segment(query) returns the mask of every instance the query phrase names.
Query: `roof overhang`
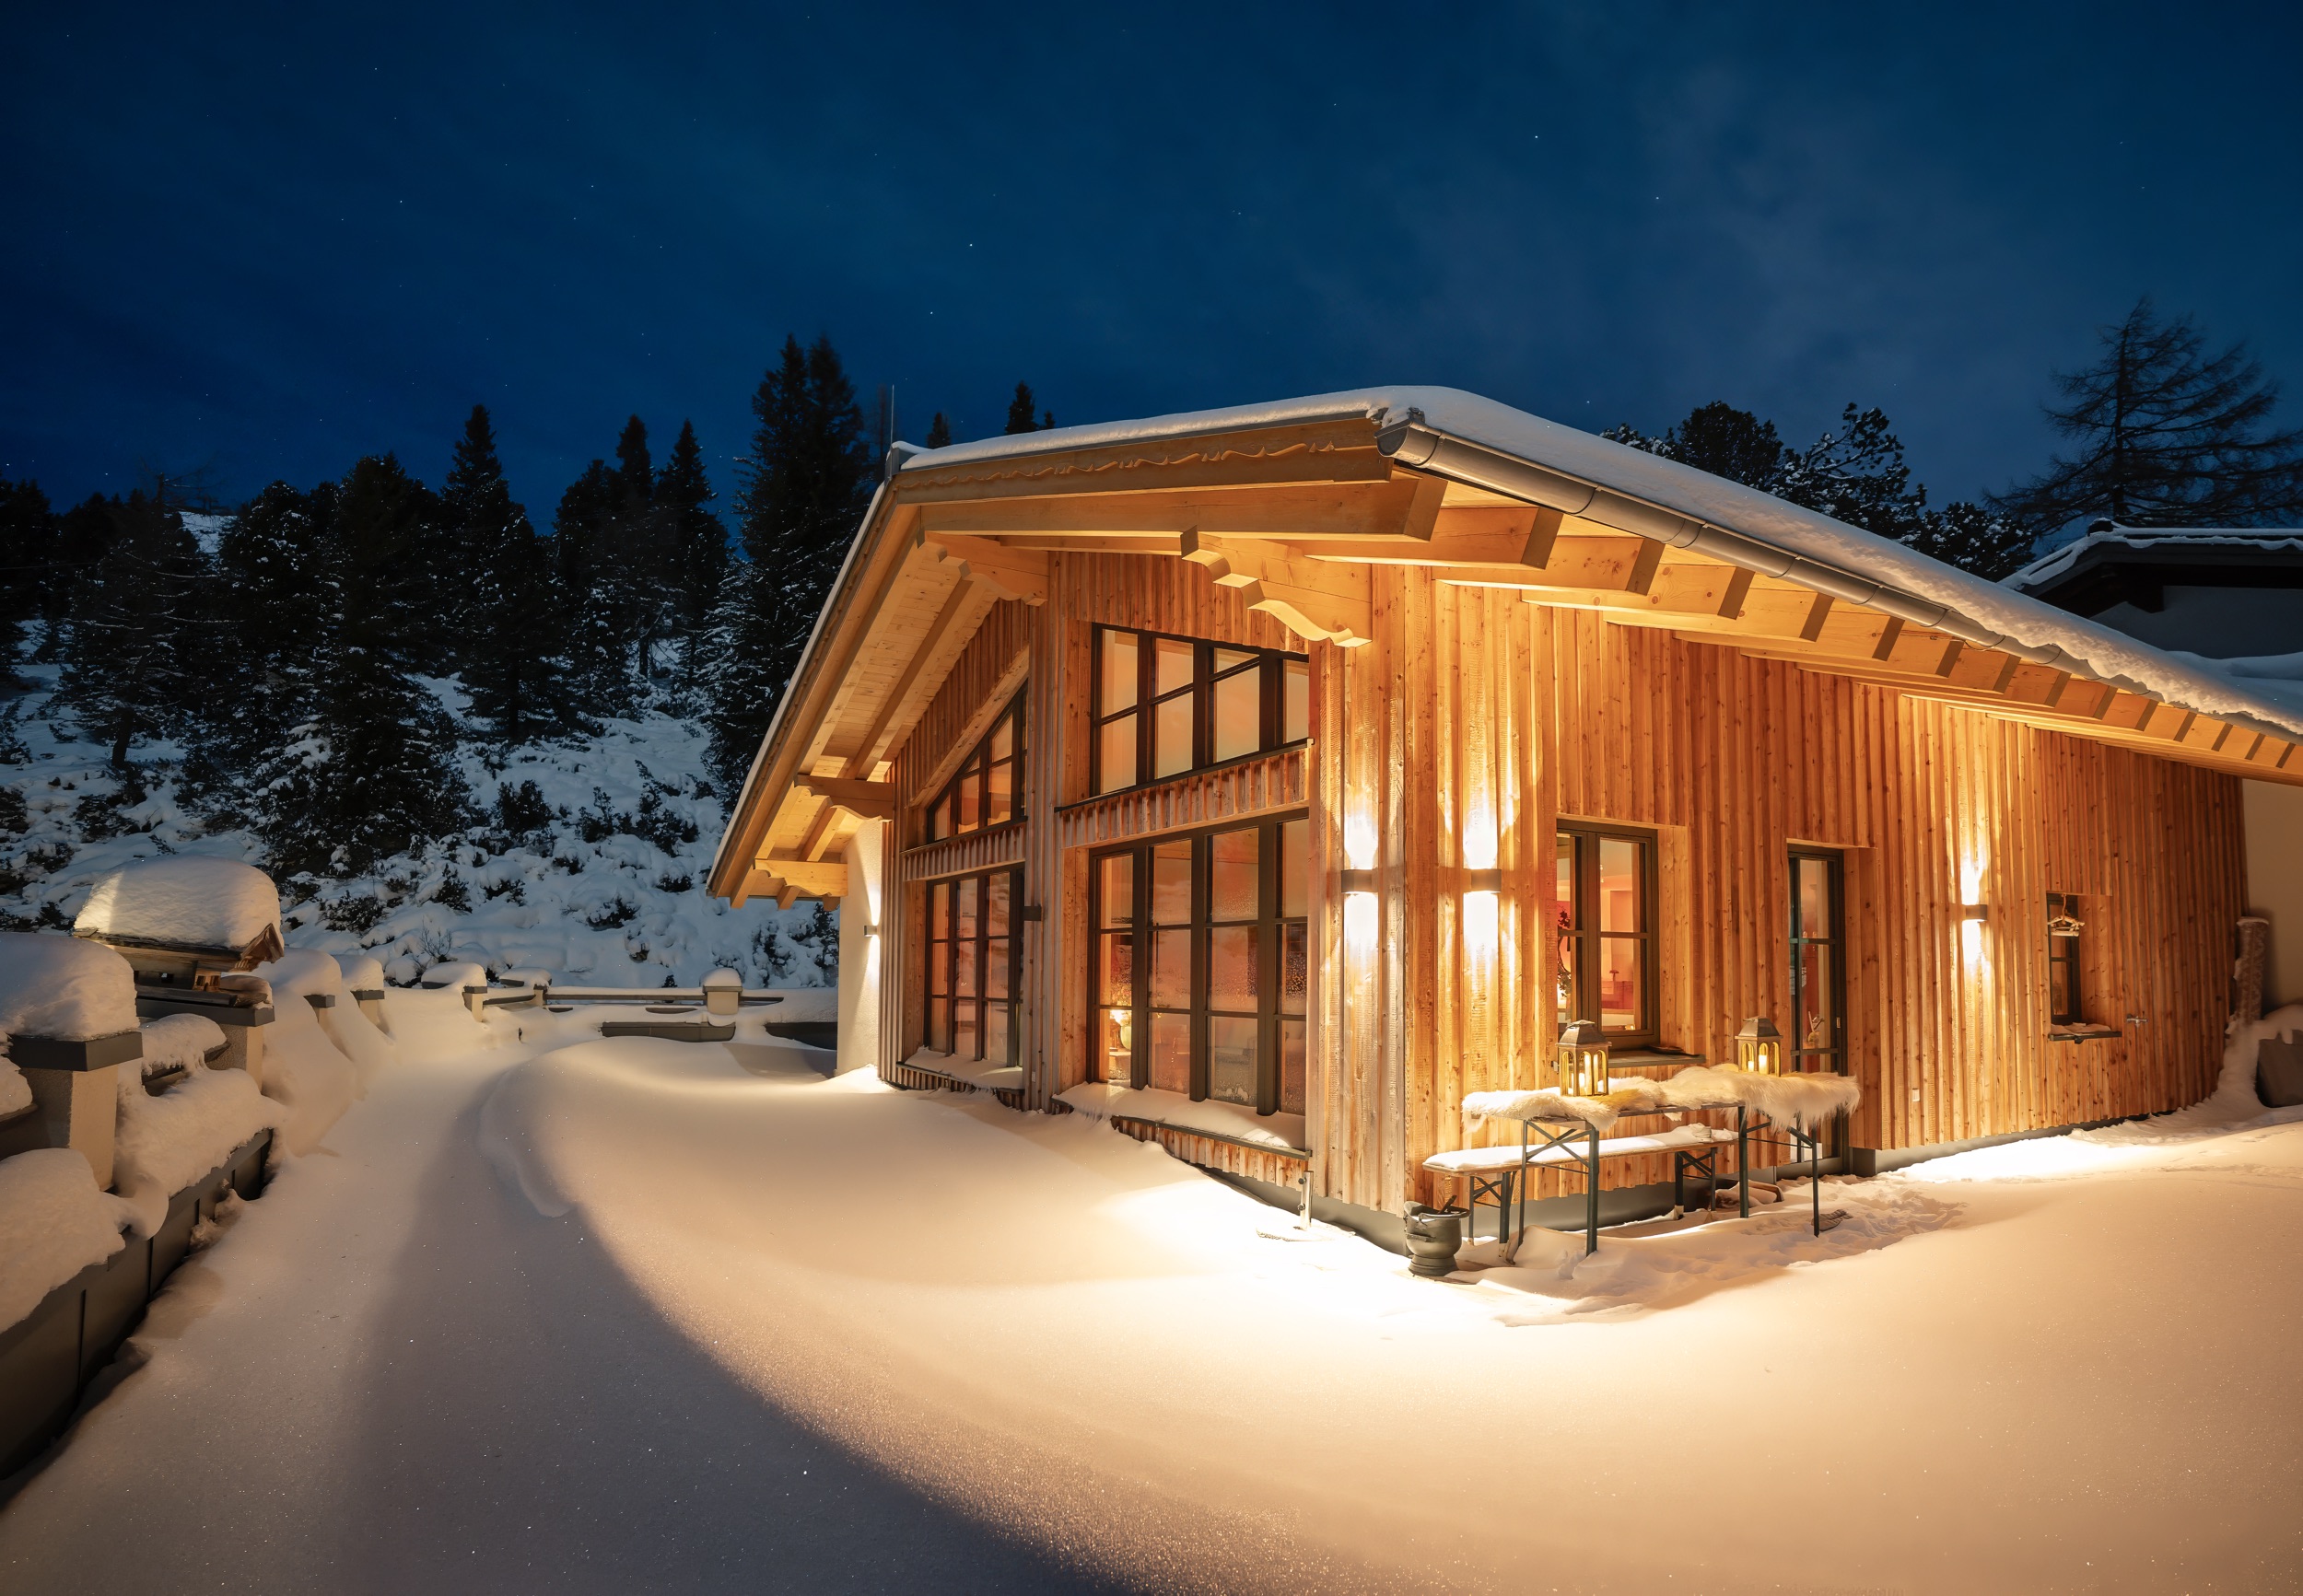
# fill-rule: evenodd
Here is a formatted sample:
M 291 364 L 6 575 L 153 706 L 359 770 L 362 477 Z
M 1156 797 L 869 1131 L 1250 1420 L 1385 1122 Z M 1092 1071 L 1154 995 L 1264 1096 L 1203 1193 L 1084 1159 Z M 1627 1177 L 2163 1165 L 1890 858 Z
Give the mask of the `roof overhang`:
M 1049 553 L 1068 549 L 1163 553 L 1192 561 L 1308 641 L 1351 647 L 1369 636 L 1366 570 L 1383 563 L 1432 566 L 1444 582 L 1523 589 L 1529 601 L 1593 610 L 1625 624 L 1645 625 L 2237 773 L 2303 785 L 2303 712 L 2199 665 L 1771 495 L 1451 389 L 1374 389 L 1254 406 L 992 438 L 927 452 L 898 445 L 736 805 L 709 880 L 715 895 L 839 896 L 846 891 L 839 849 L 862 821 L 894 813 L 887 766 L 956 656 L 996 602 L 1045 600 Z

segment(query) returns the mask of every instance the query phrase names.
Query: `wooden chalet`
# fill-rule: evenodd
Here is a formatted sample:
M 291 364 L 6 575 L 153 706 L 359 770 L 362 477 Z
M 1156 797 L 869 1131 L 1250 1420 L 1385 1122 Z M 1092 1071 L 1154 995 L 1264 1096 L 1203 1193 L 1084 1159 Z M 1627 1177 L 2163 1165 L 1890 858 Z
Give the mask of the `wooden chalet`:
M 1423 1159 L 1463 1144 L 1467 1091 L 1547 1085 L 1562 1019 L 1599 1021 L 1623 1074 L 1726 1058 L 1748 1016 L 1776 1019 L 1799 1068 L 1852 1072 L 1865 1092 L 1832 1148 L 1859 1171 L 1947 1144 L 2169 1109 L 2205 1096 L 2216 1078 L 2246 873 L 2242 782 L 2303 785 L 2303 716 L 2131 639 L 1759 493 L 1450 390 L 1395 388 L 918 450 L 899 445 L 732 815 L 709 885 L 729 900 L 821 898 L 842 908 L 841 1059 L 904 1086 L 974 1085 L 1031 1110 L 1089 1103 L 1191 1160 L 1382 1211 L 1432 1194 Z M 1663 1156 L 1609 1165 L 1610 1184 L 1668 1181 Z

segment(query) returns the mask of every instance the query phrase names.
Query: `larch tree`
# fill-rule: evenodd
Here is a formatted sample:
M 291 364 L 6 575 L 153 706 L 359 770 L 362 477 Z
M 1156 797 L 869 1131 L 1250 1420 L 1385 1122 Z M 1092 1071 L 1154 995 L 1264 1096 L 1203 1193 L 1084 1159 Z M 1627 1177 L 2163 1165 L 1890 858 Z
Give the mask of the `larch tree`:
M 2162 319 L 2145 296 L 2118 325 L 2100 331 L 2100 356 L 2089 367 L 2054 378 L 2063 403 L 2046 407 L 2048 420 L 2073 449 L 2053 458 L 2046 472 L 1999 495 L 1994 506 L 2011 518 L 2052 530 L 2094 515 L 2135 525 L 2195 526 L 2279 524 L 2303 518 L 2303 429 L 2276 429 L 2272 423 L 2280 390 L 2239 342 L 2211 355 L 2192 317 Z

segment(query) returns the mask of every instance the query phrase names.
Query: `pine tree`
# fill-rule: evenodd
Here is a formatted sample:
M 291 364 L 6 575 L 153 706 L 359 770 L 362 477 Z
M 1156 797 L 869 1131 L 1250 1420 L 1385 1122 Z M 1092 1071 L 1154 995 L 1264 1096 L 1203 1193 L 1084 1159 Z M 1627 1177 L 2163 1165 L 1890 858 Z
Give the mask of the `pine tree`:
M 456 644 L 468 626 L 464 552 L 450 541 L 439 499 L 403 469 L 393 453 L 360 459 L 344 479 L 337 503 L 336 534 L 347 545 L 364 552 L 364 599 L 379 636 L 387 641 L 395 659 L 428 674 L 445 674 L 456 668 Z
M 1014 435 L 1027 433 L 1040 429 L 1035 419 L 1035 402 L 1033 391 L 1027 383 L 1019 380 L 1008 412 L 1002 435 Z M 1052 426 L 1052 414 L 1048 422 Z
M 76 591 L 63 648 L 62 698 L 109 749 L 111 770 L 127 775 L 131 747 L 137 738 L 152 739 L 184 727 L 202 693 L 207 564 L 173 507 L 145 498 L 140 490 L 111 508 L 112 534 L 109 546 Z
M 60 525 L 43 492 L 32 480 L 14 483 L 0 478 L 0 635 L 9 646 L 5 659 L 0 659 L 0 684 L 15 682 L 14 667 L 20 624 L 41 614 L 43 592 L 55 583 L 54 557 Z
M 952 430 L 944 414 L 939 411 L 933 416 L 924 442 L 926 449 L 938 449 L 949 446 L 953 440 Z
M 433 509 L 412 495 L 409 480 L 390 456 L 364 459 L 346 475 L 321 542 L 315 587 L 306 600 L 317 613 L 314 664 L 298 716 L 279 728 L 285 734 L 256 767 L 251 796 L 257 827 L 275 868 L 285 875 L 357 875 L 384 857 L 461 828 L 469 817 L 469 792 L 453 764 L 454 730 L 436 699 L 410 673 L 419 646 L 395 606 L 373 600 L 391 587 L 390 567 L 405 555 L 419 509 Z
M 1840 426 L 1800 451 L 1785 448 L 1773 424 L 1716 401 L 1700 407 L 1659 437 L 1644 435 L 1626 424 L 1602 435 L 1617 442 L 1704 470 L 1900 542 L 1921 553 L 1996 581 L 2029 558 L 2033 529 L 1971 503 L 1957 502 L 1939 511 L 1927 507 L 1925 487 L 1911 483 L 1902 448 L 1883 412 L 1846 405 Z
M 618 475 L 597 458 L 564 493 L 554 517 L 551 561 L 555 609 L 571 694 L 590 713 L 618 713 L 628 699 L 625 649 L 616 606 L 602 593 L 609 582 L 620 495 Z
M 276 741 L 283 728 L 308 716 L 326 639 L 325 622 L 338 577 L 332 565 L 337 487 L 326 483 L 309 494 L 275 482 L 240 509 L 218 541 L 218 649 L 228 690 L 217 697 L 202 751 L 207 764 L 234 772 L 249 768 Z
M 660 630 L 681 642 L 684 677 L 694 676 L 699 640 L 727 573 L 729 559 L 726 528 L 707 505 L 715 498 L 691 421 L 684 423 L 670 459 L 656 481 L 655 498 L 665 566 L 661 586 L 667 602 Z
M 2161 320 L 2146 296 L 2115 326 L 2100 332 L 2101 357 L 2091 367 L 2055 376 L 2065 404 L 2045 410 L 2055 429 L 2076 446 L 2072 455 L 2053 457 L 2048 472 L 1996 498 L 1995 507 L 2015 519 L 2053 530 L 2083 517 L 2104 516 L 2126 524 L 2166 526 L 2233 526 L 2287 523 L 2303 518 L 2303 429 L 2272 430 L 2279 390 L 2239 342 L 2210 356 L 2192 318 Z
M 804 349 L 791 337 L 754 396 L 755 428 L 750 455 L 741 467 L 740 532 L 749 569 L 726 583 L 712 629 L 713 759 L 718 775 L 731 783 L 742 775 L 775 711 L 868 505 L 872 464 L 855 393 L 827 337 Z
M 485 407 L 475 404 L 458 444 L 441 495 L 444 516 L 466 558 L 470 624 L 460 652 L 473 712 L 491 724 L 501 742 L 516 744 L 568 725 L 569 713 L 556 650 L 558 635 L 544 549 L 522 507 L 510 496 Z

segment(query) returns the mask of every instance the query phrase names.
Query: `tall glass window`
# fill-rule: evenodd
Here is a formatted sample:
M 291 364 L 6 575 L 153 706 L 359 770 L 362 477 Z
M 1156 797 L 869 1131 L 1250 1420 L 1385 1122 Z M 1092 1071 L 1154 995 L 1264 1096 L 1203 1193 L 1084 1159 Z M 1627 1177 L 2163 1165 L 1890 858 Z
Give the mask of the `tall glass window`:
M 1021 775 L 1023 755 L 1024 694 L 1021 690 L 927 810 L 927 840 L 933 841 L 1006 825 L 1023 818 Z
M 1652 832 L 1562 824 L 1557 831 L 1556 884 L 1559 949 L 1557 996 L 1561 1019 L 1596 1019 L 1615 1042 L 1654 1042 L 1655 846 Z
M 1102 1079 L 1250 1106 L 1259 1113 L 1303 1113 L 1307 1051 L 1308 957 L 1307 908 L 1309 822 L 1300 818 L 1257 823 L 1113 850 L 1095 856 L 1092 872 L 1096 1054 Z
M 1794 1030 L 1792 1051 L 1794 1066 L 1802 1070 L 1846 1072 L 1846 1058 L 1841 857 L 1836 852 L 1794 851 L 1791 856 L 1793 1015 Z
M 981 1060 L 998 1066 L 1013 1064 L 1016 1028 L 1018 929 L 1016 910 L 1022 900 L 1022 871 L 1006 868 L 932 883 L 928 890 L 928 1047 L 963 1060 Z
M 1095 633 L 1094 676 L 1095 733 L 1091 745 L 1093 791 L 1105 794 L 1303 740 L 1309 736 L 1309 664 L 1303 656 L 1099 626 Z
M 2079 899 L 2074 895 L 2050 892 L 2047 904 L 2049 920 L 2048 957 L 2051 1022 L 2061 1026 L 2084 1022 L 2081 944 L 2084 924 L 2078 915 Z

